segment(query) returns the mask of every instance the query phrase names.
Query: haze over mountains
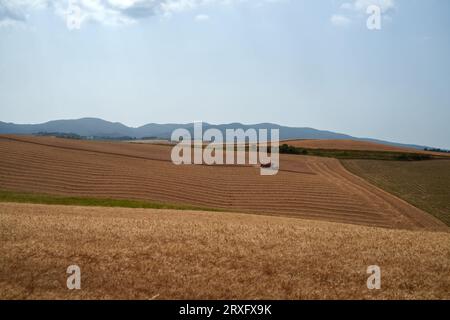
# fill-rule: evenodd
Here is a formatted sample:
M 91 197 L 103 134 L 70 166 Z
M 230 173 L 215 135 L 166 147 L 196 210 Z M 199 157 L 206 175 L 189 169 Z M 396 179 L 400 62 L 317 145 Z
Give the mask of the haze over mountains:
M 56 132 L 60 133 L 73 134 L 88 137 L 108 137 L 112 138 L 123 137 L 134 137 L 138 139 L 146 137 L 155 137 L 163 139 L 170 139 L 173 130 L 180 128 L 184 128 L 193 133 L 193 123 L 183 124 L 162 124 L 150 123 L 136 128 L 130 127 L 118 122 L 110 122 L 102 119 L 94 118 L 84 118 L 72 120 L 56 120 L 47 122 L 40 124 L 19 124 L 0 122 L 0 134 L 25 134 L 52 133 Z M 216 125 L 207 123 L 203 123 L 203 129 L 215 128 L 220 130 L 224 134 L 226 129 L 234 129 L 241 128 L 245 130 L 252 128 L 258 129 L 262 128 L 267 129 L 280 129 L 280 140 L 303 139 L 321 139 L 354 140 L 376 142 L 390 145 L 420 149 L 424 149 L 426 146 L 404 144 L 367 138 L 359 138 L 344 134 L 310 128 L 281 126 L 276 124 L 268 123 L 262 123 L 251 125 L 247 125 L 239 123 L 221 124 Z

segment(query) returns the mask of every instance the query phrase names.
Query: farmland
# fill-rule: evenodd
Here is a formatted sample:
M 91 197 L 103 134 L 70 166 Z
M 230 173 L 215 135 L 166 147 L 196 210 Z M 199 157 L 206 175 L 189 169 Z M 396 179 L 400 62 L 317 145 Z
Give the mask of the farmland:
M 268 177 L 260 176 L 258 166 L 209 166 L 203 165 L 175 166 L 170 160 L 170 147 L 157 145 L 97 142 L 70 140 L 47 137 L 27 137 L 3 136 L 0 140 L 0 150 L 3 155 L 0 159 L 0 185 L 3 191 L 38 193 L 59 196 L 134 200 L 173 204 L 171 205 L 201 207 L 224 210 L 329 221 L 390 228 L 413 229 L 448 230 L 444 224 L 430 215 L 387 193 L 345 170 L 339 161 L 335 159 L 290 155 L 281 155 L 280 172 L 275 176 Z
M 450 160 L 440 160 L 413 162 L 381 161 L 363 160 L 344 160 L 343 163 L 348 170 L 364 178 L 370 182 L 407 201 L 415 206 L 424 210 L 432 214 L 450 226 Z
M 0 298 L 17 299 L 131 299 L 378 299 L 449 299 L 450 233 L 396 230 L 289 218 L 230 213 L 212 212 L 89 207 L 1 203 L 0 208 Z M 73 263 L 81 267 L 81 290 L 68 291 L 66 287 L 66 268 Z M 366 268 L 374 263 L 382 268 L 382 290 L 368 290 Z
M 288 140 L 280 142 L 283 144 L 287 144 L 296 147 L 310 149 L 337 150 L 369 151 L 396 152 L 411 153 L 422 154 L 439 156 L 446 157 L 450 157 L 450 154 L 446 153 L 438 152 L 427 151 L 410 148 L 400 147 L 377 143 L 373 142 L 362 141 L 348 140 Z
M 398 161 L 420 161 L 437 159 L 441 159 L 445 157 L 420 152 L 388 151 L 378 151 L 370 150 L 371 151 L 362 150 L 327 149 L 306 148 L 291 146 L 293 145 L 284 144 L 280 146 L 279 151 L 282 154 L 310 155 L 313 156 L 340 159 L 356 159 L 375 160 Z
M 370 142 L 363 141 L 347 140 L 290 140 L 281 142 L 298 147 L 309 148 L 325 149 L 348 150 L 373 151 L 400 151 L 409 152 L 416 151 L 418 150 L 392 146 Z
M 258 166 L 244 165 L 233 166 L 175 165 L 170 160 L 171 147 L 166 145 L 73 140 L 48 137 L 0 136 L 0 299 L 449 299 L 450 235 L 448 227 L 437 218 L 446 222 L 448 160 L 436 160 L 412 162 L 350 160 L 342 161 L 333 158 L 280 154 L 280 172 L 274 176 L 260 176 Z M 81 290 L 66 290 L 67 267 L 74 264 L 80 266 L 82 274 Z M 366 285 L 368 265 L 379 265 L 382 271 L 382 290 L 369 290 Z M 389 189 L 389 185 L 398 180 L 413 182 L 406 193 Z M 418 200 L 430 194 L 426 202 L 434 207 L 425 206 L 406 197 L 409 191 Z M 428 176 L 428 184 L 418 183 Z M 422 176 L 414 176 L 411 172 L 421 172 Z M 433 208 L 441 210 L 437 215 Z

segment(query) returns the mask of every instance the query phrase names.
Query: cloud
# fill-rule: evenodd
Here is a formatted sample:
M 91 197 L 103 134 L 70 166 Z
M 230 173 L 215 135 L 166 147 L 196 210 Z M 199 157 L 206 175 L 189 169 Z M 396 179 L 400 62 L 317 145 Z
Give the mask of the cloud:
M 200 14 L 195 17 L 195 21 L 200 22 L 206 21 L 210 20 L 210 17 L 208 15 L 202 14 Z
M 356 0 L 349 2 L 345 2 L 341 5 L 339 9 L 339 13 L 333 14 L 330 19 L 331 23 L 335 26 L 339 27 L 348 25 L 354 20 L 363 15 L 366 15 L 366 11 L 368 7 L 373 5 L 378 6 L 381 10 L 385 19 L 389 19 L 390 18 L 388 14 L 391 11 L 395 9 L 395 0 Z
M 39 9 L 48 8 L 52 10 L 59 16 L 65 19 L 68 25 L 73 23 L 79 27 L 86 22 L 92 21 L 107 25 L 123 25 L 136 23 L 140 20 L 156 15 L 170 16 L 177 13 L 190 10 L 194 10 L 203 7 L 216 5 L 236 5 L 250 0 L 0 0 L 0 25 L 8 23 L 26 23 L 30 14 Z M 255 3 L 259 4 L 277 2 L 283 0 L 251 0 Z
M 345 16 L 337 14 L 334 14 L 330 19 L 331 23 L 336 26 L 340 27 L 349 25 L 351 22 L 351 20 Z
M 46 7 L 48 1 L 44 0 L 0 0 L 0 26 L 9 26 L 19 24 L 25 22 L 33 11 Z
M 394 9 L 395 5 L 394 0 L 355 0 L 355 1 L 350 3 L 350 2 L 343 3 L 341 6 L 342 9 L 350 10 L 361 13 L 365 13 L 367 8 L 372 5 L 375 5 L 379 7 L 383 13 L 387 12 L 393 9 Z

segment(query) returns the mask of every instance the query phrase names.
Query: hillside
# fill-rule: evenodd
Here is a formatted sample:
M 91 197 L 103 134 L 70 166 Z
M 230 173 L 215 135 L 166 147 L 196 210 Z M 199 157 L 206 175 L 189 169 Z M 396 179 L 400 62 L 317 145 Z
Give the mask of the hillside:
M 87 137 L 133 137 L 140 139 L 144 137 L 153 137 L 165 139 L 170 139 L 173 131 L 179 128 L 186 128 L 193 136 L 193 124 L 161 124 L 151 123 L 135 128 L 126 126 L 117 122 L 111 122 L 95 118 L 84 118 L 72 120 L 55 120 L 40 124 L 19 124 L 0 122 L 0 134 L 35 134 L 40 132 L 74 134 Z M 366 141 L 423 150 L 424 146 L 402 144 L 397 143 L 365 138 L 359 138 L 344 134 L 310 128 L 294 127 L 283 126 L 271 123 L 263 123 L 248 125 L 239 123 L 221 124 L 216 124 L 203 123 L 203 129 L 206 130 L 211 128 L 220 130 L 224 136 L 227 129 L 235 129 L 240 128 L 246 130 L 251 128 L 258 129 L 262 128 L 267 129 L 280 129 L 280 139 L 284 140 L 297 139 L 322 139 L 347 140 Z
M 362 177 L 371 183 L 403 199 L 417 207 L 432 214 L 450 226 L 450 160 L 418 161 L 409 162 L 387 161 L 365 160 L 343 160 L 342 162 L 347 170 Z
M 409 146 L 403 146 L 388 144 L 380 142 L 357 140 L 344 140 L 326 139 L 322 140 L 318 139 L 298 139 L 294 140 L 285 140 L 280 142 L 280 144 L 287 144 L 294 147 L 310 149 L 335 150 L 340 150 L 353 151 L 351 150 L 362 151 L 388 152 L 432 155 L 440 157 L 450 157 L 450 153 L 445 152 L 427 151 Z
M 419 150 L 412 148 L 400 147 L 384 144 L 372 142 L 351 140 L 340 140 L 330 139 L 326 140 L 310 139 L 300 140 L 288 140 L 280 142 L 297 147 L 318 149 L 345 150 L 379 151 L 407 152 L 416 152 Z
M 260 175 L 258 166 L 209 166 L 203 165 L 175 166 L 170 159 L 170 146 L 157 145 L 84 141 L 42 137 L 28 137 L 2 136 L 0 140 L 0 150 L 3 155 L 0 159 L 0 184 L 3 190 L 44 193 L 59 195 L 122 199 L 146 200 L 172 204 L 179 204 L 253 213 L 287 216 L 392 228 L 446 230 L 446 226 L 432 216 L 377 188 L 345 170 L 337 159 L 289 155 L 281 155 L 280 171 L 276 176 L 266 177 Z

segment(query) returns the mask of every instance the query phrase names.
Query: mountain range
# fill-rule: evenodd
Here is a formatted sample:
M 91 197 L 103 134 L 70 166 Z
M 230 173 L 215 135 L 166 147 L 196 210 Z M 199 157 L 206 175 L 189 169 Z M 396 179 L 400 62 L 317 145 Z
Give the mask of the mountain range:
M 56 120 L 38 124 L 19 124 L 0 122 L 0 134 L 18 134 L 57 133 L 75 134 L 80 136 L 89 137 L 107 137 L 111 138 L 124 137 L 134 137 L 138 139 L 146 137 L 156 137 L 162 139 L 170 139 L 172 133 L 175 129 L 184 128 L 193 133 L 193 123 L 181 124 L 162 124 L 150 123 L 136 128 L 127 126 L 118 122 L 110 122 L 102 119 L 94 118 L 81 118 L 83 119 L 65 120 Z M 326 139 L 367 141 L 396 146 L 413 148 L 418 149 L 423 149 L 427 146 L 405 144 L 368 138 L 360 138 L 336 132 L 326 131 L 303 127 L 290 127 L 269 123 L 261 123 L 253 125 L 247 125 L 239 123 L 222 124 L 214 125 L 216 124 L 203 123 L 203 131 L 212 128 L 219 129 L 223 134 L 228 129 L 234 129 L 241 128 L 245 130 L 252 128 L 258 129 L 262 128 L 267 129 L 280 129 L 280 140 L 303 139 Z

